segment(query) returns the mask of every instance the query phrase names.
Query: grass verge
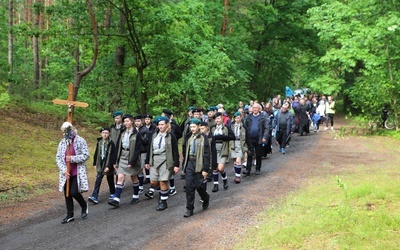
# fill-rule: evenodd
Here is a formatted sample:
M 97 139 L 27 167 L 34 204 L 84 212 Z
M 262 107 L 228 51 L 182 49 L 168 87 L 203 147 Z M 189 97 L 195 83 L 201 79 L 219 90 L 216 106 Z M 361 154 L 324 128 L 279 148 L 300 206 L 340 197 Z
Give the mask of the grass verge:
M 400 175 L 398 171 L 400 160 L 397 156 L 394 161 L 383 162 L 380 166 L 353 165 L 350 172 L 344 173 L 339 176 L 325 176 L 312 179 L 299 192 L 288 195 L 278 205 L 272 206 L 260 215 L 262 221 L 256 226 L 251 228 L 244 234 L 251 236 L 234 247 L 238 249 L 397 249 L 400 244 L 400 191 Z M 387 144 L 374 151 L 378 154 L 380 150 L 392 149 L 394 155 L 398 153 L 397 141 L 388 139 Z

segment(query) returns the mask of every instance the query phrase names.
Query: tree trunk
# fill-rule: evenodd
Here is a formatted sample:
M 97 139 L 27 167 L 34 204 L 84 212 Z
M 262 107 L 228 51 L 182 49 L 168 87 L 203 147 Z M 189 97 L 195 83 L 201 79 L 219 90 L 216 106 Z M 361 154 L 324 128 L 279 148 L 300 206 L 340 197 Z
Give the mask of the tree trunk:
M 9 74 L 10 76 L 13 72 L 13 35 L 12 31 L 13 23 L 13 0 L 9 0 L 9 7 L 8 5 L 9 11 L 9 26 L 8 45 L 8 56 L 9 70 Z
M 39 74 L 40 70 L 39 63 L 39 41 L 38 43 L 39 37 L 39 29 L 40 9 L 40 3 L 39 1 L 35 1 L 34 12 L 34 19 L 33 26 L 34 34 L 32 38 L 33 46 L 33 54 L 34 74 L 33 79 L 34 89 L 38 89 L 39 85 L 40 76 Z
M 121 44 L 116 47 L 114 66 L 115 77 L 114 80 L 115 91 L 113 92 L 112 93 L 110 105 L 110 110 L 114 110 L 114 109 L 118 108 L 119 105 L 121 105 L 121 97 L 123 89 L 123 77 L 124 69 L 126 54 L 126 49 L 125 45 Z M 120 12 L 119 19 L 119 32 L 117 32 L 121 35 L 126 35 L 126 28 L 125 30 L 126 22 L 126 18 L 123 12 Z
M 134 15 L 128 6 L 129 6 L 129 2 L 125 0 L 124 3 L 124 8 L 123 8 L 127 23 L 128 39 L 129 42 L 132 47 L 133 53 L 135 57 L 136 63 L 136 68 L 138 73 L 139 83 L 140 97 L 141 109 L 140 109 L 142 113 L 146 113 L 147 107 L 147 97 L 148 87 L 145 83 L 144 76 L 144 70 L 148 67 L 148 63 L 145 52 L 141 44 L 141 40 L 140 36 L 137 31 L 135 16 Z
M 221 34 L 224 38 L 226 36 L 226 32 L 228 23 L 228 18 L 227 14 L 229 6 L 229 0 L 224 0 L 224 9 L 222 25 L 221 30 Z
M 393 85 L 393 87 L 394 91 L 390 91 L 390 97 L 389 97 L 392 101 L 392 105 L 394 113 L 392 114 L 390 114 L 394 116 L 395 124 L 395 128 L 397 132 L 399 127 L 398 124 L 398 115 L 397 102 L 397 98 L 396 83 L 394 79 L 392 65 L 391 56 L 390 56 L 388 43 L 386 40 L 386 54 L 388 62 L 388 66 L 390 81 Z
M 76 101 L 79 88 L 82 80 L 94 67 L 96 63 L 98 55 L 98 32 L 97 25 L 92 5 L 91 0 L 86 0 L 87 6 L 91 21 L 91 25 L 93 32 L 93 39 L 94 49 L 92 61 L 90 65 L 88 67 L 81 71 L 79 71 L 79 48 L 77 45 L 74 56 L 76 63 L 74 74 L 75 75 L 74 86 L 73 100 Z
M 108 29 L 111 25 L 112 11 L 111 7 L 108 7 L 106 11 L 104 23 L 103 21 L 103 25 L 104 29 Z

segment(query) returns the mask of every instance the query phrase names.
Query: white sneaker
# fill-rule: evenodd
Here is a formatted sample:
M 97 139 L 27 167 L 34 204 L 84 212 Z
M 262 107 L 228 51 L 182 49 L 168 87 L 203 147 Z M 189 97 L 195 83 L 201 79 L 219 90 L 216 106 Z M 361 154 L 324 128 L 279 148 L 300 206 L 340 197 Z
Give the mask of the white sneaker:
M 328 130 L 328 127 L 325 127 L 324 130 Z
M 334 130 L 333 126 L 332 128 L 331 126 L 331 130 Z
M 243 166 L 247 166 L 247 162 L 245 162 L 241 165 Z

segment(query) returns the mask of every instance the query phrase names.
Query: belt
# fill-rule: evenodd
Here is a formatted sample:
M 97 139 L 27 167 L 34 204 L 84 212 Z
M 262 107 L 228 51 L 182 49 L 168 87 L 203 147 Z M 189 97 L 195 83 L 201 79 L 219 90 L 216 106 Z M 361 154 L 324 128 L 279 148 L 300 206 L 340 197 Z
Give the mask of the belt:
M 216 140 L 216 143 L 223 143 L 225 141 L 220 140 Z
M 189 159 L 194 160 L 196 160 L 196 156 L 192 155 L 194 156 L 190 155 L 189 154 Z
M 127 151 L 129 151 L 129 148 L 123 148 L 122 146 L 122 150 Z

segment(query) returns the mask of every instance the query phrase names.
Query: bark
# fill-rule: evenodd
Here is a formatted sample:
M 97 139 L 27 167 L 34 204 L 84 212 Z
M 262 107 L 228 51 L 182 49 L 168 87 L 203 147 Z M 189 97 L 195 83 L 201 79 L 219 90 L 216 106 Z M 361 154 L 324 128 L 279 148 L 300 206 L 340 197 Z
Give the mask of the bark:
M 391 88 L 394 90 L 390 91 L 392 101 L 392 105 L 394 112 L 395 113 L 391 115 L 394 115 L 395 123 L 395 128 L 397 132 L 398 130 L 398 118 L 397 99 L 397 92 L 395 89 L 397 88 Z M 389 51 L 389 48 L 387 40 L 386 43 L 386 54 L 388 62 L 388 66 L 390 81 L 393 85 L 393 86 L 397 86 L 396 85 L 393 74 L 393 69 L 391 58 Z
M 32 38 L 33 48 L 33 56 L 34 70 L 34 74 L 33 79 L 34 89 L 38 89 L 39 85 L 40 78 L 39 55 L 39 25 L 40 13 L 40 9 L 39 5 L 36 4 L 34 7 L 35 10 L 34 15 L 34 19 L 33 26 L 34 34 Z M 37 3 L 41 3 L 38 1 L 34 2 Z
M 9 26 L 8 45 L 8 55 L 9 71 L 9 75 L 11 75 L 13 71 L 13 35 L 12 31 L 13 23 L 13 0 L 9 0 L 8 6 L 9 10 Z
M 228 18 L 227 14 L 229 6 L 229 0 L 224 0 L 224 10 L 222 24 L 221 30 L 221 34 L 224 38 L 226 36 L 226 32 L 228 24 Z
M 115 78 L 114 85 L 116 86 L 115 90 L 112 94 L 110 110 L 113 110 L 117 108 L 121 103 L 121 97 L 123 89 L 123 76 L 126 54 L 126 49 L 125 45 L 121 44 L 116 47 L 114 67 L 115 74 Z M 121 36 L 126 35 L 126 28 L 125 30 L 126 22 L 126 18 L 124 14 L 125 13 L 120 12 L 119 19 L 119 28 L 120 26 L 119 33 Z
M 103 23 L 104 29 L 108 29 L 111 25 L 112 11 L 111 7 L 108 7 L 106 10 L 105 19 Z

